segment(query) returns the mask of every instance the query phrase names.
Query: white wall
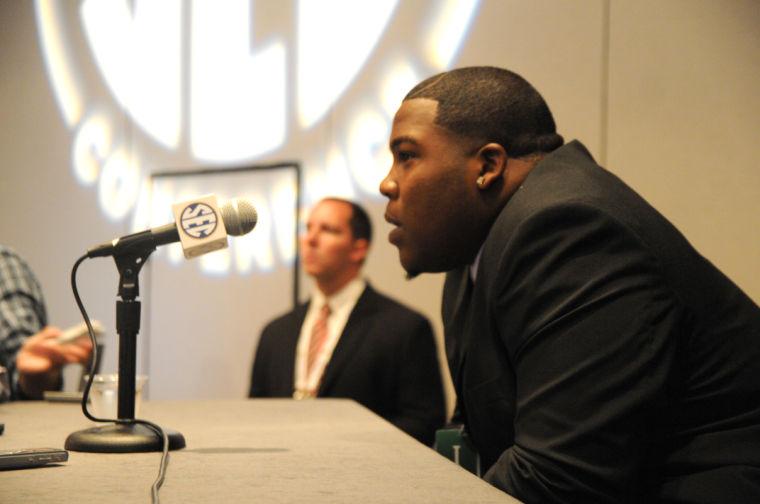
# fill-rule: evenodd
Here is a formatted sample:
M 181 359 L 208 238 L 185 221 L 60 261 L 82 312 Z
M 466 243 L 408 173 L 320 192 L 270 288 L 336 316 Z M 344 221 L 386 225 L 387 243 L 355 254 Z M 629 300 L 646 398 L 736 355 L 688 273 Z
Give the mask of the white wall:
M 566 139 L 580 138 L 604 165 L 622 177 L 675 223 L 699 250 L 745 290 L 756 301 L 760 301 L 760 236 L 757 203 L 760 199 L 760 171 L 755 167 L 760 154 L 760 10 L 754 0 L 714 1 L 528 1 L 484 0 L 478 9 L 469 34 L 452 66 L 487 64 L 506 67 L 524 75 L 544 94 Z M 30 262 L 44 285 L 51 321 L 64 327 L 79 321 L 67 281 L 72 263 L 88 246 L 130 231 L 130 218 L 109 222 L 99 207 L 96 187 L 79 184 L 71 174 L 72 130 L 63 121 L 49 85 L 38 42 L 32 2 L 0 2 L 0 108 L 3 112 L 0 127 L 0 241 L 18 249 Z M 327 116 L 308 129 L 298 128 L 295 83 L 297 57 L 288 59 L 288 136 L 281 146 L 265 155 L 242 160 L 249 163 L 291 159 L 304 161 L 307 203 L 341 182 L 368 206 L 376 226 L 376 240 L 367 265 L 367 275 L 376 286 L 428 314 L 440 335 L 439 303 L 442 275 L 428 275 L 406 282 L 394 248 L 384 240 L 389 228 L 382 220 L 384 201 L 359 186 L 356 171 L 321 186 L 330 149 L 337 146 L 351 161 L 350 148 L 366 140 L 351 135 L 358 110 L 368 109 L 389 125 L 392 113 L 379 91 L 390 70 L 399 62 L 409 64 L 420 79 L 440 70 L 425 51 L 432 16 L 442 4 L 431 2 L 401 2 L 369 58 Z M 93 62 L 86 40 L 77 28 L 76 2 L 65 3 L 72 45 L 90 101 L 111 111 L 131 150 L 143 156 L 143 171 L 208 165 L 190 154 L 186 128 L 177 150 L 164 150 L 138 129 L 115 103 Z M 109 261 L 88 261 L 80 274 L 83 295 L 91 313 L 112 328 L 117 276 Z M 255 2 L 256 44 L 282 37 L 289 55 L 296 51 L 294 14 L 297 2 Z M 182 334 L 184 358 L 165 361 L 175 372 L 162 372 L 160 380 L 179 384 L 195 369 L 182 359 L 202 362 L 212 315 L 198 313 L 197 334 Z M 261 321 L 252 322 L 250 310 L 241 309 L 239 325 L 248 337 L 248 348 L 234 348 L 236 368 L 247 376 L 247 359 L 254 347 Z M 238 290 L 214 297 L 220 306 L 238 302 L 266 279 L 264 273 L 229 282 Z M 112 333 L 103 369 L 115 369 L 115 341 Z M 220 395 L 241 397 L 244 378 Z M 338 17 L 326 33 L 337 32 L 349 21 Z M 186 281 L 166 288 L 190 289 Z M 342 57 L 339 52 L 325 56 L 331 61 Z M 369 160 L 366 170 L 381 170 Z

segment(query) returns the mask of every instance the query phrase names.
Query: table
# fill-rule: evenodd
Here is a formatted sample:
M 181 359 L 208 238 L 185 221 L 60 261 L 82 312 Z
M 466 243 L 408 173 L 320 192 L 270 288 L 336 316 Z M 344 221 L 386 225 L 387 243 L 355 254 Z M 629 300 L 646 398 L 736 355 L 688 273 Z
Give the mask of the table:
M 171 453 L 166 480 L 160 494 L 162 503 L 364 503 L 513 503 L 517 501 L 469 473 L 353 401 L 336 399 L 298 401 L 283 399 L 201 401 L 149 401 L 142 404 L 141 417 L 183 433 L 188 447 Z M 68 463 L 58 466 L 0 472 L 0 503 L 119 503 L 150 502 L 150 488 L 158 472 L 161 453 L 109 454 L 70 452 Z M 5 422 L 5 434 L 0 437 L 0 449 L 43 447 L 62 447 L 69 433 L 92 426 L 76 404 L 39 402 L 0 403 L 0 422 Z

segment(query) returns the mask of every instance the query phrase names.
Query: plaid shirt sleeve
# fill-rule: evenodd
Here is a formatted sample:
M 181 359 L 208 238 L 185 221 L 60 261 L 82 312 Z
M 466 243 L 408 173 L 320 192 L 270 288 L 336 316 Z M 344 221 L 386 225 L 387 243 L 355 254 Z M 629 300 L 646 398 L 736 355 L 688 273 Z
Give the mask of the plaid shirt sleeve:
M 11 399 L 19 398 L 20 394 L 17 385 L 16 356 L 25 339 L 38 332 L 47 324 L 47 320 L 44 301 L 40 285 L 26 262 L 10 248 L 0 245 L 0 364 L 8 370 L 8 375 L 11 381 Z

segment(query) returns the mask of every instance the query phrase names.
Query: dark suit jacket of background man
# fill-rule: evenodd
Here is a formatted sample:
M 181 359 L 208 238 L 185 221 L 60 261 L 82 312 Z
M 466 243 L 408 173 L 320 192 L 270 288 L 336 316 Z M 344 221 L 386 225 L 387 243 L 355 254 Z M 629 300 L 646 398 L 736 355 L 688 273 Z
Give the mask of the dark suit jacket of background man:
M 760 502 L 760 310 L 743 292 L 694 250 L 670 223 L 612 174 L 597 166 L 583 145 L 575 141 L 548 155 L 536 166 L 500 214 L 485 243 L 474 286 L 468 282 L 467 268 L 449 273 L 444 288 L 443 310 L 447 353 L 468 429 L 481 454 L 487 480 L 525 502 Z
M 352 311 L 341 336 L 326 367 L 317 396 L 349 398 L 357 401 L 425 444 L 432 445 L 435 430 L 444 423 L 445 413 L 442 383 L 433 333 L 429 323 L 424 317 L 376 291 L 368 284 Z M 294 369 L 298 339 L 308 308 L 308 302 L 269 323 L 262 333 L 255 356 L 250 391 L 250 397 L 292 397 L 294 389 Z

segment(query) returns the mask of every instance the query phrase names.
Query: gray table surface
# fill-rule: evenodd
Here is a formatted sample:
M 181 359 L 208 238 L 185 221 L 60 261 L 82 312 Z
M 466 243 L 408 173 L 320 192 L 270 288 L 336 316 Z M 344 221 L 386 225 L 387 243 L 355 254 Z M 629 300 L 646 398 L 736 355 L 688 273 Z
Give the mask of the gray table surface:
M 142 417 L 184 434 L 188 448 L 171 452 L 166 480 L 160 494 L 162 504 L 181 503 L 415 503 L 515 503 L 513 499 L 419 443 L 353 401 L 326 399 L 303 401 L 273 400 L 162 401 L 142 403 Z M 160 453 L 104 454 L 70 452 L 68 462 L 58 466 L 0 472 L 0 503 L 129 503 L 150 502 L 150 487 L 159 471 Z M 62 447 L 68 433 L 93 426 L 82 414 L 78 405 L 40 402 L 0 403 L 0 422 L 5 422 L 5 434 L 0 437 L 0 449 Z

